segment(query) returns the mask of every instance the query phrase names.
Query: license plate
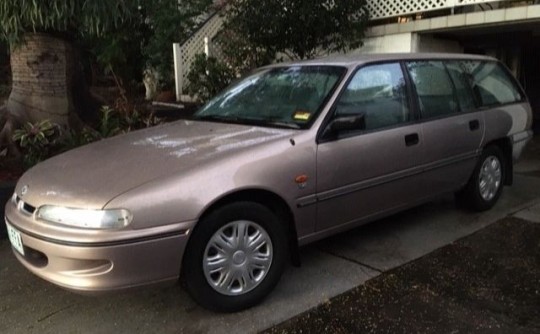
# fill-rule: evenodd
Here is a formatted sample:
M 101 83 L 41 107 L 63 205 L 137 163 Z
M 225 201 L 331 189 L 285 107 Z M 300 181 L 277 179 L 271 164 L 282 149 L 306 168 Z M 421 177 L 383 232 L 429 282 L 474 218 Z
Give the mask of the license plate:
M 10 241 L 12 245 L 20 254 L 24 255 L 24 249 L 22 241 L 20 232 L 10 225 L 10 224 L 6 223 L 8 236 Z

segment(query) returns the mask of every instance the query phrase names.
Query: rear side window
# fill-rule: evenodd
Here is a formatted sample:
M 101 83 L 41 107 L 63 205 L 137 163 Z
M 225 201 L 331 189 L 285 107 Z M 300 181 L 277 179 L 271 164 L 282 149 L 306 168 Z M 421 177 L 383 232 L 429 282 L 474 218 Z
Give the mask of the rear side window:
M 474 111 L 477 107 L 473 91 L 472 89 L 473 83 L 470 75 L 468 75 L 463 63 L 455 61 L 448 61 L 450 62 L 445 62 L 449 73 L 454 84 L 456 91 L 457 98 L 462 111 Z
M 410 121 L 410 115 L 404 77 L 399 63 L 371 65 L 361 68 L 354 76 L 337 103 L 336 111 L 336 115 L 346 115 L 363 114 L 365 122 L 365 130 L 374 130 L 393 126 Z
M 458 112 L 459 108 L 456 98 L 453 84 L 442 61 L 418 61 L 416 62 L 408 62 L 407 66 L 418 96 L 420 110 L 424 118 L 429 118 L 438 117 Z
M 512 103 L 522 101 L 523 97 L 519 89 L 514 82 L 514 81 L 498 62 L 471 61 L 461 61 L 460 65 L 468 74 L 472 82 L 473 91 L 480 102 L 481 106 L 494 106 L 502 104 Z

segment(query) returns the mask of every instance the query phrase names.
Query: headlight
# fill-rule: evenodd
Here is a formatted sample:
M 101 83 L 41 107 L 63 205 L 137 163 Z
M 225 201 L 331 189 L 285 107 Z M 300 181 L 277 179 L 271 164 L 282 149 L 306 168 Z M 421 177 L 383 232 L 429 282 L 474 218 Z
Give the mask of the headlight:
M 77 227 L 95 229 L 112 229 L 125 227 L 131 222 L 132 216 L 130 212 L 124 209 L 102 210 L 93 210 L 70 208 L 48 205 L 40 207 L 36 215 L 36 218 L 50 222 Z

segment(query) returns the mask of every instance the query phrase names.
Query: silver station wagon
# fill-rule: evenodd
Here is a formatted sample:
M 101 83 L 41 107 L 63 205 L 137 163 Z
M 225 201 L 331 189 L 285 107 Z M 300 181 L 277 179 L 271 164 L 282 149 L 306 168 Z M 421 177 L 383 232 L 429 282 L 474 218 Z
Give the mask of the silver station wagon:
M 507 69 L 493 58 L 468 55 L 440 54 L 387 54 L 324 59 L 263 67 L 232 86 L 201 108 L 193 118 L 122 135 L 73 150 L 37 165 L 22 176 L 10 201 L 6 205 L 5 218 L 14 254 L 22 264 L 37 276 L 70 290 L 91 293 L 130 288 L 153 283 L 176 282 L 182 277 L 189 292 L 199 304 L 217 311 L 236 311 L 259 303 L 277 283 L 287 261 L 298 262 L 298 247 L 430 200 L 449 192 L 473 210 L 487 210 L 496 203 L 504 186 L 512 183 L 513 165 L 531 136 L 532 111 L 524 93 Z

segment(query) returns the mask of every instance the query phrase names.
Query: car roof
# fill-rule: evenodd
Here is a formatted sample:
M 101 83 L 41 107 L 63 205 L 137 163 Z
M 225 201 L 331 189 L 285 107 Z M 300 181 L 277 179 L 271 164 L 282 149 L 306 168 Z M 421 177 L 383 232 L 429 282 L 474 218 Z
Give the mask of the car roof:
M 416 60 L 439 59 L 474 60 L 481 60 L 496 61 L 496 58 L 478 55 L 451 53 L 381 53 L 377 54 L 358 54 L 340 55 L 308 60 L 287 62 L 270 65 L 269 67 L 291 66 L 298 65 L 322 65 L 345 66 L 349 67 L 371 62 L 382 61 Z

